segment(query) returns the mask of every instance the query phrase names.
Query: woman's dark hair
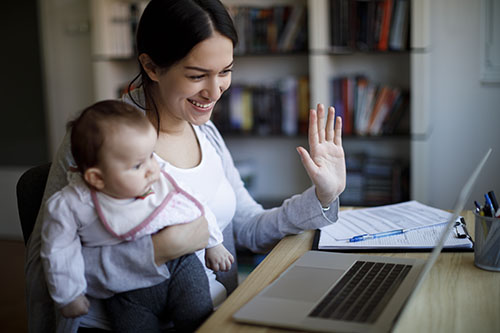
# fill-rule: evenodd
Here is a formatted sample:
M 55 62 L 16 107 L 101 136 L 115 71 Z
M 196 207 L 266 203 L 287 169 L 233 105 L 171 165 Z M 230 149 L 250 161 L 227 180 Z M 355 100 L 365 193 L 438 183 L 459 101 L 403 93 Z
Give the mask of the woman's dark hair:
M 218 0 L 151 0 L 146 7 L 141 17 L 136 34 L 137 55 L 146 54 L 151 58 L 155 65 L 163 69 L 167 69 L 181 60 L 199 43 L 211 37 L 215 31 L 228 38 L 232 41 L 234 48 L 238 40 L 232 19 L 223 4 Z M 129 97 L 140 107 L 149 112 L 153 112 L 156 122 L 157 129 L 159 132 L 160 116 L 156 106 L 151 96 L 152 82 L 139 61 L 140 73 L 129 84 Z M 139 105 L 130 93 L 131 88 L 139 77 L 141 81 L 139 85 L 143 87 L 146 102 L 154 109 L 146 109 L 146 105 Z

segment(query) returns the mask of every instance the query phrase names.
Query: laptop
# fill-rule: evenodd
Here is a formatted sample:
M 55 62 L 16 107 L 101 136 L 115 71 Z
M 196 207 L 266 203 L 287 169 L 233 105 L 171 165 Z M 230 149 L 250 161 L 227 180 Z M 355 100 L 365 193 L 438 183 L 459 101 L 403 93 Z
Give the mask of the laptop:
M 490 148 L 473 172 L 459 193 L 452 215 L 437 243 L 427 259 L 396 258 L 361 254 L 340 253 L 316 251 L 308 251 L 288 268 L 272 283 L 236 312 L 232 317 L 238 322 L 320 332 L 386 332 L 390 330 L 410 297 L 419 288 L 438 257 L 461 212 L 464 208 L 476 181 L 491 152 Z

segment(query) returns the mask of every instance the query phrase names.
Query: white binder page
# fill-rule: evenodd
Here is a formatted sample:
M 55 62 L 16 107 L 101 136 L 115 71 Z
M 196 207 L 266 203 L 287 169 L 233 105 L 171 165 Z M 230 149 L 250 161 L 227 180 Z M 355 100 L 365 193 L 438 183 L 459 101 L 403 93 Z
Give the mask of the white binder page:
M 350 242 L 346 240 L 337 240 L 326 233 L 321 232 L 318 244 L 318 249 L 344 250 L 377 249 L 422 249 L 433 248 L 437 243 L 443 231 L 445 224 L 433 226 L 409 231 L 403 234 L 355 242 Z M 452 232 L 445 243 L 445 248 L 472 248 L 472 242 L 467 238 L 457 238 L 455 232 Z
M 339 218 L 337 222 L 331 225 L 321 228 L 321 234 L 329 237 L 334 240 L 347 240 L 358 235 L 371 234 L 396 230 L 410 230 L 433 226 L 446 223 L 452 214 L 449 212 L 425 205 L 415 201 L 410 201 L 401 203 L 362 209 L 343 211 L 339 212 Z M 383 242 L 384 238 L 379 238 L 377 241 Z M 396 236 L 383 237 L 385 238 L 392 238 Z

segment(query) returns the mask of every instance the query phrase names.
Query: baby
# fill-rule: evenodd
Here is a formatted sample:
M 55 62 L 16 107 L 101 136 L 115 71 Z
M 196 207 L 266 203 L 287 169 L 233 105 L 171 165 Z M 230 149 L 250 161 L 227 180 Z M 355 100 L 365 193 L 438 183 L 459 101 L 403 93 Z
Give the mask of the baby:
M 75 317 L 88 313 L 89 303 L 85 295 L 87 288 L 82 247 L 107 246 L 149 235 L 167 226 L 190 222 L 202 216 L 207 219 L 210 235 L 205 255 L 206 266 L 214 270 L 228 271 L 234 261 L 233 257 L 222 244 L 222 234 L 212 212 L 185 190 L 167 173 L 160 169 L 154 153 L 157 136 L 156 131 L 144 114 L 132 106 L 120 101 L 104 101 L 95 104 L 84 110 L 78 118 L 68 124 L 71 129 L 71 150 L 78 169 L 68 173 L 68 185 L 47 200 L 42 231 L 42 245 L 41 256 L 51 297 L 65 317 Z M 197 266 L 189 268 L 195 276 L 207 279 L 202 265 L 198 265 L 203 270 L 203 277 Z M 197 290 L 184 285 L 183 290 Z

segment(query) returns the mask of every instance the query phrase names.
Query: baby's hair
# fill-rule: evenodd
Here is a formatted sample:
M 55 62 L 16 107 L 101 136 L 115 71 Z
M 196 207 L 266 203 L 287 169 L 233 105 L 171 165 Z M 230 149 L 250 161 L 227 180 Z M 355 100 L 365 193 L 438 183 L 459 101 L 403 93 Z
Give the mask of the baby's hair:
M 143 112 L 133 106 L 121 101 L 113 100 L 105 100 L 94 104 L 83 110 L 75 120 L 69 121 L 67 127 L 71 132 L 71 151 L 78 169 L 82 174 L 89 168 L 97 166 L 99 162 L 99 154 L 106 136 L 112 127 L 118 125 L 124 125 L 139 129 L 147 129 L 151 124 Z

